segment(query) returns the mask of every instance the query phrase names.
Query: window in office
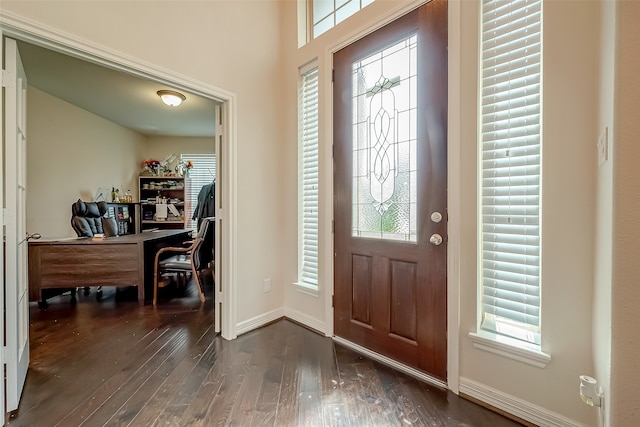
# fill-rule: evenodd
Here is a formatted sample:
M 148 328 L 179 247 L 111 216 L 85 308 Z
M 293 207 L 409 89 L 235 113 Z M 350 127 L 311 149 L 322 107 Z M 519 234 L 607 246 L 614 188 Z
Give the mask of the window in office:
M 375 0 L 308 0 L 308 7 L 311 11 L 313 26 L 313 38 L 316 38 L 374 1 Z
M 500 337 L 507 337 L 539 347 L 541 342 L 540 319 L 541 286 L 540 282 L 541 114 L 541 53 L 542 45 L 541 0 L 483 0 L 482 5 L 480 87 L 480 180 L 479 216 L 481 237 L 479 251 L 481 258 L 480 272 L 481 306 L 480 329 Z
M 299 94 L 299 141 L 298 145 L 299 169 L 298 189 L 299 215 L 299 264 L 298 285 L 312 289 L 317 290 L 318 286 L 318 192 L 318 169 L 318 67 L 313 65 L 301 68 L 301 74 Z
M 189 172 L 189 183 L 186 187 L 185 196 L 185 228 L 191 229 L 195 229 L 197 225 L 196 221 L 192 219 L 197 203 L 198 195 L 201 188 L 205 185 L 213 182 L 216 175 L 216 158 L 214 154 L 181 154 L 180 158 L 182 162 L 192 161 L 193 167 Z

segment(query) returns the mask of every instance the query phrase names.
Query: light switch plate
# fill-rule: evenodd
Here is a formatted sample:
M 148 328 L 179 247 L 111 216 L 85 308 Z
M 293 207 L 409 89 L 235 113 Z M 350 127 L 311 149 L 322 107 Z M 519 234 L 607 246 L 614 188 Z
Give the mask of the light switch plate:
M 599 137 L 597 145 L 598 151 L 598 162 L 600 166 L 604 164 L 608 159 L 608 127 L 605 127 L 603 131 Z

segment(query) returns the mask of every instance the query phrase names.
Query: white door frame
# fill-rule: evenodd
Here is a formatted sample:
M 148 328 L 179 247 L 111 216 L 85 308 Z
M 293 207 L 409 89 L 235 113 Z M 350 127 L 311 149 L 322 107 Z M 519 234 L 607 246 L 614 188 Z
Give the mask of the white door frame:
M 6 390 L 4 380 L 0 386 L 0 425 L 4 427 L 5 421 L 5 394 Z M 5 369 L 6 357 L 6 353 L 3 348 L 0 352 L 0 368 Z M 3 33 L 1 26 L 0 29 L 0 59 L 4 58 Z M 4 163 L 3 150 L 0 148 L 0 176 L 4 176 Z M 0 277 L 4 277 L 4 255 L 7 250 L 3 248 L 3 257 L 0 257 Z M 5 329 L 5 315 L 0 315 L 0 333 L 4 333 Z M 4 289 L 2 285 L 0 285 L 0 307 L 4 307 Z M 0 201 L 4 199 L 4 183 L 0 182 Z M 4 209 L 0 208 L 0 225 L 4 224 Z M 0 118 L 4 118 L 3 105 L 0 98 Z M 0 138 L 0 141 L 4 141 L 4 133 L 4 129 L 0 130 L 3 134 Z M 0 345 L 4 346 L 4 339 Z M 0 65 L 0 69 L 2 69 L 1 63 Z
M 218 170 L 219 193 L 223 206 L 217 203 L 216 216 L 221 225 L 220 233 L 218 237 L 222 256 L 216 257 L 220 262 L 217 269 L 217 275 L 222 292 L 222 338 L 233 339 L 237 337 L 236 325 L 237 237 L 236 213 L 237 201 L 237 117 L 236 94 L 208 84 L 154 65 L 69 34 L 40 25 L 33 21 L 28 21 L 17 15 L 3 11 L 0 15 L 0 28 L 4 35 L 87 61 L 149 80 L 168 85 L 176 89 L 185 91 L 221 102 L 223 106 L 222 122 L 224 127 L 222 156 L 216 155 L 220 166 Z

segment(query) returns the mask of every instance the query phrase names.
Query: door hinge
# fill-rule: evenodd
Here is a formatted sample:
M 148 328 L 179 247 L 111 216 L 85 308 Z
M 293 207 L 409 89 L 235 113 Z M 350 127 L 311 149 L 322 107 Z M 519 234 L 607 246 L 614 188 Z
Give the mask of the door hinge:
M 332 297 L 332 307 L 335 307 L 335 294 L 333 294 Z
M 332 83 L 335 82 L 335 69 L 332 69 L 332 80 L 331 78 Z
M 1 348 L 0 346 L 0 365 L 2 365 L 6 363 L 6 358 L 7 348 L 6 346 L 2 346 Z
M 332 220 L 331 225 L 331 231 L 333 235 L 335 232 L 335 220 Z

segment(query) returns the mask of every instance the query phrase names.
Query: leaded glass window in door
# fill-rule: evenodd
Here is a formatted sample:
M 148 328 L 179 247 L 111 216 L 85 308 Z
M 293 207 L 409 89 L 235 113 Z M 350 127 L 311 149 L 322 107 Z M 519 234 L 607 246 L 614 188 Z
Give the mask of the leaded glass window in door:
M 353 189 L 352 210 L 353 214 L 352 233 L 354 237 L 361 237 L 416 242 L 417 234 L 416 206 L 417 202 L 417 116 L 416 37 L 415 35 L 353 63 Z

